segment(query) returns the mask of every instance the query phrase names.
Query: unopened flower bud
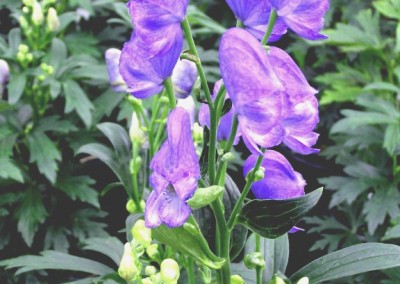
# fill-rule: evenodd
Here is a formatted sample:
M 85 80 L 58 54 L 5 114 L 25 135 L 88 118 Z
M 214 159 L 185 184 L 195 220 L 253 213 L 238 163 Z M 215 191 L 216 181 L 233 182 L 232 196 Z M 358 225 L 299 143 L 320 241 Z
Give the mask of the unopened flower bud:
M 55 31 L 59 28 L 60 24 L 59 17 L 58 19 L 57 11 L 52 7 L 50 7 L 48 11 L 47 18 L 47 26 L 49 30 L 54 32 Z
M 161 279 L 161 277 L 160 273 L 157 273 L 157 274 L 150 276 L 150 277 L 152 281 L 152 283 L 157 284 L 164 284 Z
M 140 271 L 139 270 L 137 266 L 135 257 L 132 251 L 132 249 L 130 243 L 126 243 L 124 247 L 124 253 L 122 258 L 120 264 L 118 271 L 119 276 L 128 282 L 135 280 Z
M 121 75 L 119 71 L 119 62 L 121 54 L 121 51 L 115 48 L 111 48 L 105 51 L 105 58 L 108 74 L 111 87 L 114 91 L 118 93 L 122 93 L 127 91 L 127 86 Z
M 197 77 L 197 69 L 195 63 L 191 61 L 183 59 L 178 61 L 173 71 L 171 78 L 174 86 L 174 90 L 176 98 L 181 99 L 185 99 L 190 95 Z
M 26 62 L 30 63 L 31 62 L 33 61 L 33 54 L 31 53 L 29 53 L 25 55 Z
M 20 16 L 19 19 L 19 23 L 22 29 L 25 30 L 29 27 L 29 25 L 25 17 L 24 16 Z
M 188 200 L 187 199 L 187 204 L 194 209 L 200 208 L 206 206 L 210 204 L 218 198 L 224 189 L 224 187 L 215 185 L 210 187 L 202 188 L 198 188 L 195 192 L 194 196 Z
M 149 257 L 150 259 L 154 260 L 158 260 L 160 257 L 160 253 L 158 249 L 158 244 L 150 244 L 146 249 L 146 253 Z
M 42 82 L 43 81 L 46 79 L 46 76 L 42 74 L 41 74 L 37 76 L 38 81 Z
M 309 284 L 309 278 L 308 277 L 304 277 L 300 279 L 297 283 L 298 284 Z
M 35 1 L 33 0 L 24 0 L 22 1 L 24 5 L 28 7 L 32 7 Z
M 29 48 L 28 46 L 24 44 L 20 44 L 18 47 L 18 51 L 24 54 L 27 54 L 29 52 Z
M 153 284 L 155 283 L 151 280 L 152 279 L 148 277 L 143 279 L 142 278 L 142 283 L 145 284 Z
M 286 284 L 286 281 L 279 276 L 275 274 L 271 281 L 270 280 L 270 284 Z
M 133 214 L 137 212 L 137 206 L 136 206 L 134 201 L 131 199 L 130 198 L 126 204 L 126 210 L 131 214 Z
M 141 129 L 141 125 L 140 123 L 137 115 L 136 112 L 133 112 L 132 116 L 131 123 L 129 131 L 129 135 L 132 142 L 133 143 L 139 143 L 139 145 L 143 144 L 146 138 L 146 136 L 145 132 Z
M 265 262 L 261 253 L 259 252 L 254 252 L 245 256 L 244 261 L 245 266 L 250 269 L 260 268 L 264 268 L 265 266 Z
M 195 143 L 199 144 L 203 142 L 203 135 L 204 131 L 202 127 L 196 122 L 193 125 L 192 130 L 194 143 Z
M 169 258 L 164 260 L 163 260 L 160 267 L 160 271 L 161 279 L 167 284 L 176 284 L 180 276 L 180 269 L 178 263 L 174 260 Z
M 8 63 L 4 60 L 0 59 L 0 96 L 2 95 L 6 85 L 9 79 L 10 73 L 9 67 Z
M 39 2 L 35 1 L 34 1 L 33 5 L 32 16 L 32 21 L 34 25 L 39 26 L 43 23 L 44 19 L 43 11 L 41 6 Z
M 22 9 L 22 11 L 24 14 L 28 14 L 29 12 L 29 8 L 26 6 L 25 5 Z
M 265 173 L 265 169 L 261 167 L 261 168 L 256 171 L 254 177 L 254 181 L 258 181 L 264 179 Z
M 149 265 L 151 266 L 146 266 L 145 270 L 145 274 L 148 276 L 154 275 L 158 272 L 157 271 L 156 267 Z
M 142 246 L 146 248 L 151 244 L 152 240 L 151 233 L 151 229 L 147 228 L 145 225 L 145 221 L 140 219 L 136 222 L 131 231 L 134 239 L 139 242 Z
M 245 284 L 245 283 L 242 277 L 238 275 L 232 275 L 231 278 L 231 284 Z

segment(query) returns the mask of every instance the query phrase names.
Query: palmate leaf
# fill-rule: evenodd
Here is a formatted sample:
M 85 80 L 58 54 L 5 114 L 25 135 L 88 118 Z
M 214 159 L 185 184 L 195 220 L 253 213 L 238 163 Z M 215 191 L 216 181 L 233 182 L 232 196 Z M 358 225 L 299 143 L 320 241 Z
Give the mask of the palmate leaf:
M 114 237 L 110 237 L 108 238 L 91 238 L 84 241 L 84 245 L 83 249 L 86 250 L 96 251 L 97 252 L 105 255 L 109 257 L 117 266 L 119 265 L 123 255 L 124 248 L 124 244 L 118 239 Z
M 290 279 L 295 282 L 304 277 L 308 277 L 311 283 L 320 283 L 324 281 L 327 281 L 375 270 L 381 270 L 400 266 L 400 247 L 395 245 L 374 243 L 367 243 L 352 246 L 329 254 L 315 260 L 305 266 L 293 274 Z
M 62 190 L 66 194 L 73 200 L 77 199 L 83 202 L 86 202 L 98 208 L 100 207 L 98 196 L 98 192 L 91 187 L 96 182 L 88 176 L 77 176 L 63 175 L 59 177 L 57 182 L 56 187 Z
M 265 238 L 274 239 L 286 233 L 310 210 L 316 205 L 322 194 L 322 187 L 304 196 L 298 198 L 283 200 L 266 200 L 256 199 L 251 201 L 244 205 L 238 218 L 239 222 L 247 227 L 254 232 Z
M 21 171 L 18 167 L 12 160 L 8 158 L 4 158 L 0 157 L 0 163 L 1 167 L 0 174 L 0 178 L 7 179 L 9 178 L 18 181 L 22 183 L 23 181 L 23 176 Z

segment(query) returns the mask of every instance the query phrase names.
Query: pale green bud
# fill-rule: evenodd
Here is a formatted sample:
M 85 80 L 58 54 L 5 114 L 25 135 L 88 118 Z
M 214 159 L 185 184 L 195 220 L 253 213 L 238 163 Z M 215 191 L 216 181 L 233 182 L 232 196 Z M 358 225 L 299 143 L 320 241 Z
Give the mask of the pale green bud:
M 29 25 L 25 17 L 24 16 L 20 16 L 19 19 L 19 23 L 22 29 L 25 30 L 29 27 Z
M 197 122 L 193 124 L 193 126 L 192 130 L 194 143 L 199 144 L 201 144 L 203 141 L 203 129 Z
M 146 249 L 146 253 L 149 257 L 149 258 L 153 260 L 157 260 L 160 259 L 160 254 L 158 248 L 158 244 L 150 244 Z
M 140 272 L 137 266 L 134 254 L 133 255 L 132 249 L 130 243 L 126 243 L 124 247 L 124 253 L 119 266 L 118 273 L 120 277 L 129 282 L 135 280 L 139 273 Z
M 44 22 L 44 17 L 42 8 L 40 4 L 36 0 L 33 5 L 32 16 L 32 21 L 34 25 L 39 26 Z
M 137 212 L 137 208 L 134 201 L 131 198 L 126 204 L 126 210 L 131 214 L 135 213 Z
M 157 284 L 164 284 L 166 283 L 162 282 L 160 273 L 157 273 L 157 274 L 150 276 L 150 277 L 152 281 L 152 283 Z
M 161 279 L 167 284 L 176 284 L 180 276 L 180 269 L 178 263 L 174 260 L 169 258 L 164 260 L 163 260 L 160 267 L 160 271 Z
M 18 47 L 18 51 L 24 54 L 27 54 L 29 52 L 29 48 L 28 46 L 24 44 L 20 44 Z
M 245 256 L 244 261 L 245 266 L 250 269 L 260 268 L 264 268 L 265 266 L 265 262 L 261 253 L 259 252 L 254 252 Z
M 241 276 L 237 275 L 232 275 L 231 278 L 231 284 L 245 284 L 245 282 Z
M 28 53 L 28 55 L 27 53 L 25 57 L 27 62 L 29 63 L 33 61 L 33 54 L 32 53 Z
M 280 277 L 279 276 L 275 274 L 271 281 L 270 280 L 270 284 L 286 284 L 285 280 Z
M 140 219 L 136 222 L 131 231 L 134 239 L 139 242 L 142 246 L 146 248 L 151 244 L 152 240 L 151 233 L 151 229 L 147 228 L 145 225 L 145 221 Z
M 38 81 L 44 81 L 46 78 L 46 76 L 42 74 L 37 76 Z
M 55 31 L 59 28 L 60 24 L 59 17 L 58 19 L 57 11 L 52 7 L 50 7 L 48 11 L 47 18 L 47 26 L 50 31 Z
M 136 112 L 133 112 L 130 126 L 129 133 L 130 138 L 133 143 L 137 143 L 140 145 L 144 143 L 146 139 L 146 135 L 144 131 L 141 128 L 141 123 L 140 123 L 137 115 Z
M 259 169 L 255 172 L 254 181 L 258 181 L 264 179 L 265 175 L 265 169 L 261 167 L 260 169 Z
M 142 283 L 145 284 L 153 284 L 155 283 L 151 280 L 152 279 L 148 277 L 143 279 L 142 278 Z
M 23 53 L 19 51 L 17 54 L 17 61 L 21 63 L 24 62 L 25 62 L 26 58 L 25 53 Z
M 22 1 L 24 5 L 28 7 L 32 7 L 35 1 L 36 0 L 24 0 Z
M 187 201 L 187 202 L 191 207 L 195 209 L 200 208 L 206 206 L 216 200 L 221 193 L 223 192 L 224 188 L 225 187 L 215 185 L 210 187 L 202 188 L 198 188 L 195 192 L 194 196 Z
M 297 283 L 298 284 L 309 284 L 309 278 L 308 277 L 304 277 L 300 279 Z
M 22 11 L 23 13 L 28 14 L 30 12 L 28 7 L 26 6 L 25 5 L 22 9 Z
M 158 272 L 157 271 L 156 267 L 152 266 L 146 266 L 145 270 L 145 274 L 149 276 L 154 275 Z

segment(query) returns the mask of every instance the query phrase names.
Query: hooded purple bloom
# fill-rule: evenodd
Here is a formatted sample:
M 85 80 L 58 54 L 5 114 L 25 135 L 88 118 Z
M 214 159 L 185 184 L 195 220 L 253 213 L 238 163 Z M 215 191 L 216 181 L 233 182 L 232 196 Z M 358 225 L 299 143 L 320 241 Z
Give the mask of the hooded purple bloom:
M 252 190 L 257 199 L 270 199 L 283 200 L 298 197 L 304 195 L 304 188 L 306 183 L 301 174 L 295 171 L 287 159 L 281 154 L 275 151 L 269 150 L 264 153 L 264 159 L 261 165 L 265 170 L 265 177 L 261 180 L 253 183 Z M 253 169 L 259 156 L 253 153 L 245 162 L 243 168 L 244 176 L 246 176 L 249 171 Z
M 145 218 L 146 226 L 150 228 L 158 227 L 162 222 L 169 227 L 179 227 L 185 223 L 191 213 L 191 208 L 185 203 L 194 193 L 197 187 L 200 176 L 200 169 L 197 155 L 191 134 L 190 116 L 183 108 L 178 107 L 171 112 L 168 119 L 167 126 L 168 137 L 160 149 L 155 155 L 152 160 L 150 166 L 152 173 L 150 177 L 150 184 L 153 189 L 146 203 L 145 214 Z
M 119 69 L 122 77 L 128 86 L 128 91 L 137 98 L 143 99 L 158 93 L 164 89 L 163 83 L 167 78 L 171 76 L 176 63 L 178 60 L 182 49 L 183 41 L 183 36 L 182 31 L 178 25 L 168 30 L 169 34 L 165 34 L 163 38 L 159 38 L 159 41 L 154 43 L 162 48 L 157 51 L 157 53 L 153 53 L 153 48 L 148 44 L 142 42 L 138 36 L 134 33 L 129 41 L 124 44 L 120 60 Z
M 191 61 L 183 59 L 178 61 L 173 71 L 171 78 L 174 86 L 175 96 L 180 99 L 184 99 L 188 97 L 191 93 L 194 85 L 197 78 L 197 69 L 195 63 Z
M 119 60 L 120 62 L 121 51 L 115 48 L 111 48 L 105 51 L 105 58 L 110 84 L 113 90 L 118 93 L 126 92 L 127 91 L 127 87 L 119 71 Z
M 292 30 L 300 36 L 306 39 L 313 40 L 318 40 L 328 38 L 324 35 L 320 34 L 320 32 L 323 27 L 324 21 L 324 16 L 329 7 L 329 0 L 269 0 L 269 2 L 273 8 L 277 11 L 278 19 L 282 19 L 285 24 Z
M 232 106 L 231 110 L 223 116 L 221 117 L 220 122 L 218 127 L 217 136 L 218 141 L 224 140 L 228 140 L 230 135 L 231 130 L 235 111 L 235 107 Z M 199 122 L 201 126 L 206 126 L 210 129 L 210 118 L 209 107 L 206 105 L 202 105 L 199 112 Z M 218 80 L 215 85 L 212 96 L 214 100 L 219 91 L 223 80 Z M 238 129 L 234 142 L 234 146 L 238 143 L 241 135 Z M 228 93 L 225 94 L 225 100 L 230 98 Z
M 259 152 L 258 145 L 267 148 L 278 145 L 283 141 L 289 148 L 303 154 L 309 154 L 319 151 L 310 147 L 316 143 L 318 136 L 313 130 L 318 122 L 318 106 L 315 95 L 317 91 L 309 85 L 303 74 L 288 54 L 278 48 L 270 47 L 269 55 L 258 41 L 245 31 L 238 29 L 230 29 L 222 38 L 220 50 L 221 73 L 238 115 L 240 132 L 247 146 L 253 153 Z
M 261 40 L 264 36 L 266 32 L 269 19 L 269 15 L 271 10 L 271 6 L 267 0 L 262 1 L 258 0 L 225 0 L 234 13 L 237 19 L 241 21 L 246 29 L 258 39 Z M 283 21 L 278 18 L 276 22 L 269 40 L 271 42 L 278 40 L 282 35 L 286 33 L 287 27 Z
M 135 31 L 142 40 L 148 43 L 152 43 L 165 36 L 164 35 L 169 33 L 167 29 L 179 27 L 185 16 L 189 0 L 129 0 L 128 6 L 133 24 L 135 28 Z M 156 49 L 156 46 L 152 47 Z

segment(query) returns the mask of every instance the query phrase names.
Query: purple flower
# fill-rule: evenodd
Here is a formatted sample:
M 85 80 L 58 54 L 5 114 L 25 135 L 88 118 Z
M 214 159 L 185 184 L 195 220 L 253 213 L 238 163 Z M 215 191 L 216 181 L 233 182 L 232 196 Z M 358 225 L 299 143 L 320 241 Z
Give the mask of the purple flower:
M 179 60 L 176 65 L 173 71 L 171 78 L 174 86 L 175 96 L 180 99 L 184 99 L 188 97 L 191 93 L 194 85 L 197 78 L 197 69 L 195 63 L 191 61 L 187 60 Z
M 134 23 L 135 31 L 141 39 L 147 43 L 151 43 L 157 41 L 161 37 L 168 33 L 167 29 L 179 27 L 185 16 L 189 0 L 129 0 L 128 6 L 133 24 Z
M 7 62 L 4 60 L 0 59 L 0 94 L 1 96 L 3 92 L 7 82 L 8 82 L 10 74 L 9 66 Z
M 190 121 L 191 125 L 193 125 L 195 121 L 195 117 L 196 107 L 193 97 L 189 96 L 189 97 L 182 99 L 177 99 L 177 107 L 181 107 L 183 108 L 189 113 L 190 117 Z
M 264 36 L 266 32 L 269 19 L 269 15 L 271 10 L 271 6 L 267 0 L 262 1 L 258 0 L 225 0 L 234 13 L 237 19 L 241 21 L 246 29 L 258 39 L 261 40 Z M 282 35 L 286 33 L 287 28 L 286 24 L 282 20 L 278 18 L 276 22 L 269 40 L 271 42 L 278 40 Z
M 110 83 L 113 90 L 118 93 L 126 92 L 127 91 L 127 87 L 119 71 L 119 67 L 118 65 L 120 60 L 121 52 L 121 51 L 115 48 L 111 48 L 105 51 L 105 59 Z
M 220 122 L 218 127 L 217 136 L 218 141 L 224 140 L 228 140 L 230 135 L 234 116 L 235 111 L 235 107 L 232 106 L 231 110 L 223 116 L 221 117 Z M 201 126 L 206 126 L 210 129 L 210 118 L 209 107 L 206 105 L 202 105 L 199 112 L 199 122 Z M 218 80 L 215 85 L 212 96 L 214 100 L 219 91 L 223 80 Z M 237 131 L 234 142 L 235 146 L 239 141 L 240 135 L 240 131 Z M 225 100 L 230 98 L 228 93 L 225 94 Z
M 246 31 L 235 28 L 226 32 L 221 41 L 220 50 L 221 73 L 236 110 L 238 116 L 240 132 L 249 150 L 254 153 L 259 152 L 258 145 L 265 148 L 273 147 L 283 142 L 291 149 L 302 154 L 308 154 L 318 152 L 318 150 L 311 148 L 316 142 L 318 135 L 312 131 L 318 122 L 318 105 L 315 95 L 317 91 L 309 85 L 303 74 L 288 54 L 278 48 L 271 47 L 268 54 L 259 42 Z
M 285 24 L 292 30 L 300 36 L 306 39 L 313 40 L 318 40 L 328 38 L 320 33 L 324 23 L 324 16 L 329 7 L 329 0 L 269 0 L 269 2 L 273 8 L 277 11 L 278 19 L 282 19 Z
M 176 63 L 178 60 L 182 49 L 183 41 L 183 36 L 182 31 L 178 25 L 169 29 L 167 34 L 165 34 L 163 38 L 159 38 L 157 42 L 153 43 L 162 49 L 157 49 L 157 53 L 153 53 L 154 50 L 151 45 L 145 43 L 134 33 L 129 41 L 125 43 L 121 55 L 119 69 L 122 77 L 128 86 L 128 91 L 137 98 L 143 99 L 158 93 L 162 91 L 164 87 L 163 84 L 164 80 L 171 76 Z
M 265 170 L 265 175 L 263 179 L 253 183 L 252 190 L 257 199 L 270 199 L 283 200 L 298 197 L 304 195 L 304 188 L 306 183 L 301 174 L 295 171 L 287 159 L 281 154 L 275 151 L 269 150 L 264 153 L 264 159 L 261 165 Z M 253 153 L 245 162 L 243 168 L 244 177 L 249 171 L 253 169 L 259 156 Z
M 150 184 L 153 189 L 146 203 L 145 214 L 145 218 L 146 226 L 150 228 L 158 227 L 162 222 L 169 227 L 179 227 L 185 223 L 191 213 L 191 209 L 186 202 L 194 193 L 197 187 L 200 176 L 200 169 L 197 155 L 191 134 L 190 116 L 183 108 L 177 107 L 170 113 L 167 124 L 167 129 L 168 137 L 160 149 L 155 155 L 152 160 L 150 166 L 152 173 L 150 177 Z

